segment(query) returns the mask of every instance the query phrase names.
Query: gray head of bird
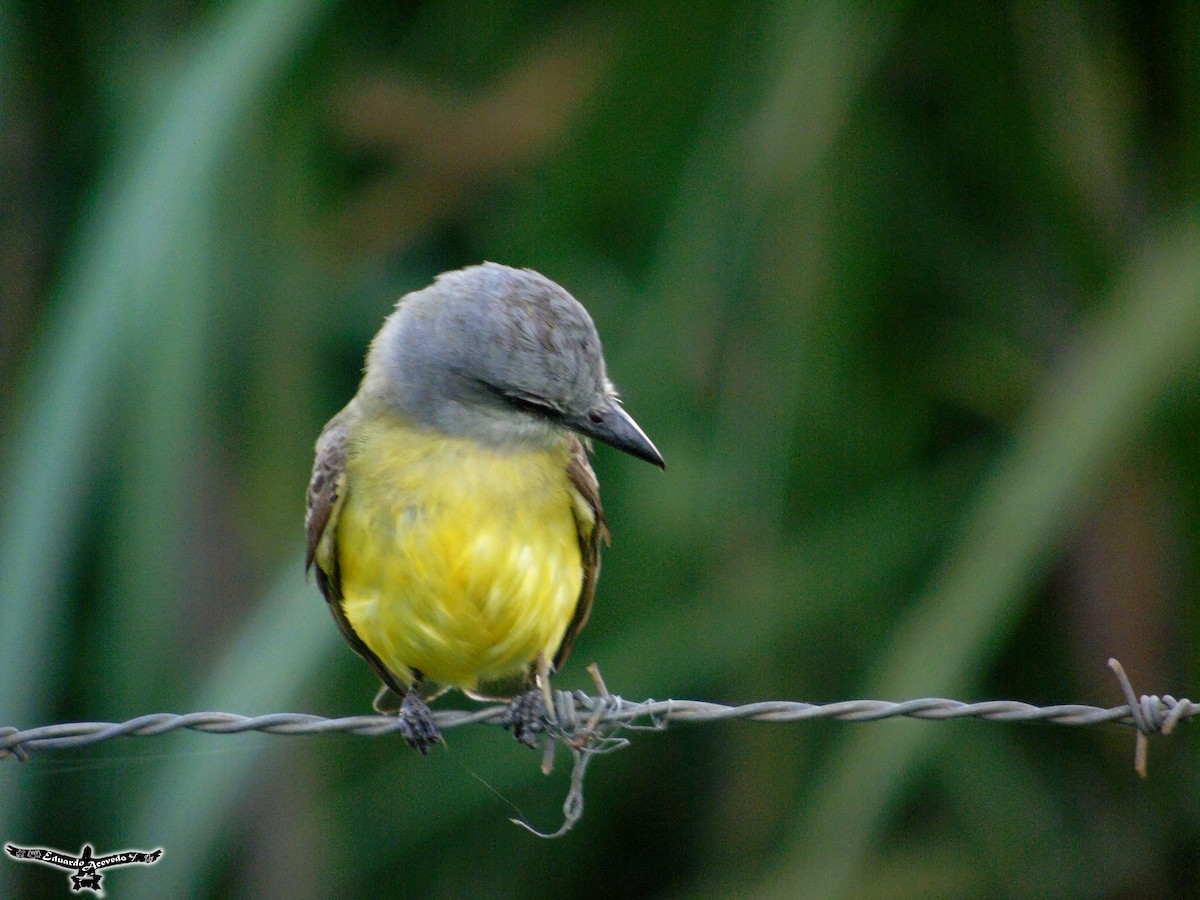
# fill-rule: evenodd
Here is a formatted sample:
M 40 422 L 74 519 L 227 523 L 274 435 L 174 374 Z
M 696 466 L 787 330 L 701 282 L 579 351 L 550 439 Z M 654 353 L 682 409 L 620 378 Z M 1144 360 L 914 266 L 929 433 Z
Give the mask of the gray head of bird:
M 622 406 L 608 376 L 595 324 L 583 306 L 559 285 L 534 271 L 486 263 L 439 275 L 432 285 L 402 297 L 371 344 L 360 402 L 381 405 L 420 427 L 473 439 L 501 450 L 554 445 L 566 429 L 596 439 L 662 468 L 663 456 Z

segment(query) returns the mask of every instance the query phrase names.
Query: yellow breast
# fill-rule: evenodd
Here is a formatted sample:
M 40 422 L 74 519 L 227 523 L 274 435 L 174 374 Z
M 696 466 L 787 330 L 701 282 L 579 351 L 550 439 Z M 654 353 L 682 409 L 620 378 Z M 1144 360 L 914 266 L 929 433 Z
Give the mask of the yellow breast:
M 411 682 L 414 668 L 434 682 L 466 690 L 520 673 L 541 653 L 552 658 L 573 615 L 581 591 L 582 569 L 573 491 L 566 473 L 568 449 L 504 454 L 487 449 L 469 440 L 429 435 L 395 423 L 368 423 L 354 436 L 347 465 L 347 492 L 337 522 L 337 549 L 346 618 L 368 647 L 404 682 Z

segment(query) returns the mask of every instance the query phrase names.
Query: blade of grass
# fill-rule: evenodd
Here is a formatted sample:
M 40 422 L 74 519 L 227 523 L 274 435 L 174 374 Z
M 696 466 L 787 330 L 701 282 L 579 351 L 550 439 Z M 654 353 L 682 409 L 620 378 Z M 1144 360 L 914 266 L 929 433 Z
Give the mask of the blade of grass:
M 977 503 L 965 520 L 960 544 L 902 627 L 864 695 L 896 698 L 963 695 L 1005 639 L 1029 599 L 1029 589 L 1066 538 L 1083 504 L 1154 412 L 1161 392 L 1193 365 L 1200 352 L 1200 221 L 1193 217 L 1154 238 L 1111 295 L 1105 320 L 1087 335 L 1025 419 L 1016 444 L 981 487 Z M 899 723 L 884 734 L 878 726 L 848 731 L 792 835 L 792 850 L 776 873 L 759 884 L 758 893 L 772 896 L 819 897 L 844 896 L 890 806 L 936 735 L 922 723 Z
M 237 122 L 263 94 L 313 26 L 324 4 L 317 0 L 249 0 L 230 6 L 197 41 L 190 62 L 146 114 L 147 132 L 131 142 L 93 199 L 36 353 L 20 406 L 5 428 L 11 437 L 0 495 L 6 499 L 0 514 L 0 558 L 5 560 L 5 576 L 0 585 L 0 658 L 10 660 L 0 684 L 0 716 L 6 724 L 32 721 L 46 708 L 60 669 L 62 651 L 56 626 L 69 619 L 64 594 L 75 541 L 73 533 L 98 467 L 99 440 L 108 412 L 123 399 L 119 374 L 136 352 L 146 311 L 174 299 L 160 289 L 173 262 L 169 253 L 174 227 L 209 186 Z M 17 835 L 22 809 L 20 780 L 0 797 L 0 832 Z

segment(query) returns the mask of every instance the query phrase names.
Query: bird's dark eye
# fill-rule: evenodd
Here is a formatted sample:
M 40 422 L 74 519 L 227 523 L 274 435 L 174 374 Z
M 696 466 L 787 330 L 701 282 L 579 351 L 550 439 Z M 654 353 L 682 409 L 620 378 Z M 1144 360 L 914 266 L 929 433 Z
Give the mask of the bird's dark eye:
M 508 389 L 495 385 L 481 379 L 475 379 L 475 382 L 483 392 L 491 395 L 512 408 L 540 418 L 557 419 L 561 418 L 561 412 L 553 403 L 541 397 L 518 390 Z
M 604 420 L 604 416 L 601 412 L 593 410 L 588 413 L 588 417 L 591 423 L 597 425 L 601 424 Z
M 532 415 L 544 418 L 557 415 L 557 411 L 547 402 L 541 399 L 522 394 L 506 393 L 505 398 L 509 404 L 515 408 Z

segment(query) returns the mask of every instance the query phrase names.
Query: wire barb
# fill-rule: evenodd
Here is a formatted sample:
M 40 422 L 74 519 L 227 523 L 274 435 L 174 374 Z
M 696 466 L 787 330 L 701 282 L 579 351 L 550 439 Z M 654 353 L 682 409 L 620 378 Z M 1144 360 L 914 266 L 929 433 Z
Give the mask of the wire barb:
M 1196 714 L 1198 705 L 1187 699 L 1177 700 L 1169 694 L 1160 698 L 1156 695 L 1136 695 L 1129 678 L 1120 662 L 1114 658 L 1109 658 L 1108 665 L 1114 674 L 1125 699 L 1131 723 L 1136 729 L 1134 769 L 1140 777 L 1146 778 L 1148 774 L 1147 763 L 1149 735 L 1153 733 L 1170 734 L 1179 722 Z

